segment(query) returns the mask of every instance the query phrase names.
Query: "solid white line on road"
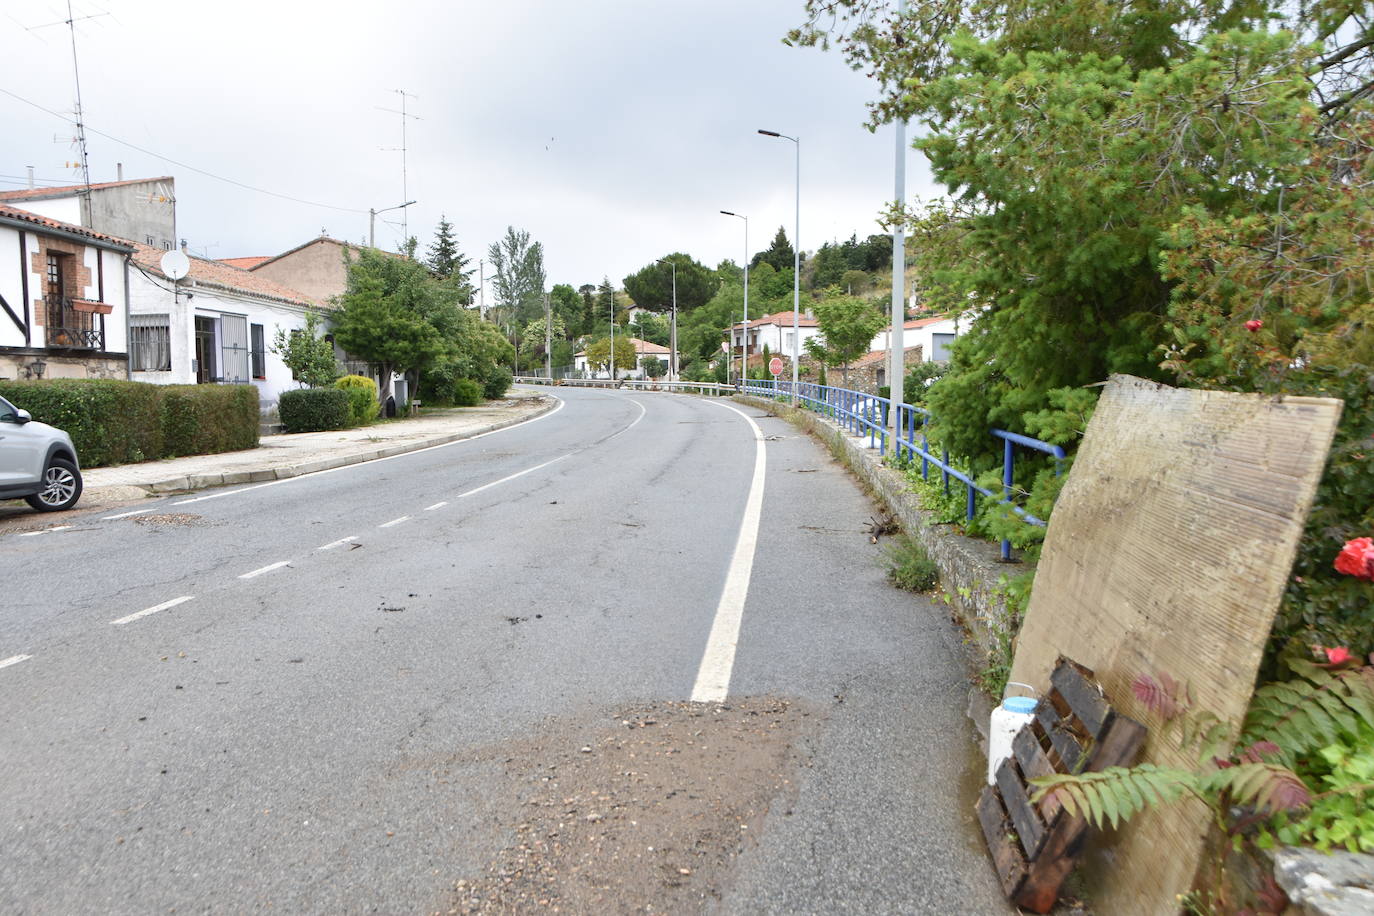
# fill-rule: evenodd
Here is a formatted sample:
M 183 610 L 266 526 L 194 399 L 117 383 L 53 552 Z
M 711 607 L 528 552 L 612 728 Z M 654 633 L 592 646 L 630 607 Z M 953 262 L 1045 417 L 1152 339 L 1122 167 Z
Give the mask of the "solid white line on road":
M 261 575 L 289 565 L 290 561 L 280 561 L 238 576 L 241 579 L 251 579 Z
M 607 441 L 627 432 L 635 427 L 641 421 L 645 418 L 647 411 L 643 404 L 632 398 L 627 398 L 627 400 L 634 404 L 639 408 L 640 412 L 639 416 L 626 427 L 607 437 Z
M 441 501 L 437 503 L 430 506 L 426 507 L 424 511 L 433 511 L 441 508 L 448 505 L 448 501 Z
M 225 497 L 342 471 L 357 469 L 366 466 L 370 467 L 382 462 L 404 458 L 430 451 L 470 442 L 545 419 L 552 416 L 562 409 L 566 402 L 555 397 L 558 402 L 557 406 L 547 413 L 500 429 L 492 430 L 469 437 L 386 457 L 323 470 L 240 488 L 182 500 L 172 503 L 172 505 L 182 505 Z
M 33 657 L 31 655 L 21 654 L 0 660 L 0 668 L 3 668 L 23 662 Z
M 568 453 L 535 466 L 457 495 L 455 498 L 462 498 L 467 497 L 534 472 L 570 457 L 576 453 Z
M 380 528 L 387 528 L 398 525 L 406 521 L 410 520 L 411 516 L 406 515 L 377 526 Z
M 194 596 L 182 596 L 116 620 L 111 621 L 111 625 L 122 625 L 133 621 L 168 609 L 192 600 Z
M 349 543 L 358 540 L 358 536 L 348 536 L 317 548 L 317 550 L 329 550 Z
M 148 513 L 154 511 L 152 507 L 146 509 L 136 510 L 110 516 L 104 517 L 101 520 L 115 520 Z
M 754 470 L 736 545 L 691 696 L 693 702 L 722 702 L 727 698 L 757 543 L 766 474 L 766 456 L 764 436 L 758 425 L 744 412 L 730 405 L 719 404 L 745 418 L 754 432 L 756 443 Z

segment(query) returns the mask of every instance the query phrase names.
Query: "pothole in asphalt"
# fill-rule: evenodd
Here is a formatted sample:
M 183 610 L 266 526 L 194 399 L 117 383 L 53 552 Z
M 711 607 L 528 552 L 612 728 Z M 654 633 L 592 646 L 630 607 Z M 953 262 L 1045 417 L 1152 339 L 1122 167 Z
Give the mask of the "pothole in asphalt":
M 497 827 L 512 837 L 479 875 L 465 877 L 454 885 L 450 911 L 467 914 L 541 911 L 579 913 L 701 912 L 720 900 L 739 856 L 761 834 L 765 816 L 786 816 L 797 793 L 797 771 L 807 762 L 801 739 L 819 726 L 820 709 L 798 701 L 763 696 L 722 705 L 666 702 L 623 709 L 606 721 L 557 725 L 535 738 L 490 750 L 481 756 L 503 760 L 511 795 L 497 803 Z
M 155 514 L 132 517 L 130 520 L 142 526 L 149 527 L 192 526 L 202 522 L 202 516 L 183 513 L 168 513 L 164 514 Z

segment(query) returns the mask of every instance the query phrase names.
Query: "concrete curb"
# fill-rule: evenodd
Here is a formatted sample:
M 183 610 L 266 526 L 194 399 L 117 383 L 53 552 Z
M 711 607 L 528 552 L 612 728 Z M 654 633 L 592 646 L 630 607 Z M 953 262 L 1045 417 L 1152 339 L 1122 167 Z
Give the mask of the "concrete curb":
M 150 496 L 160 496 L 220 486 L 257 483 L 281 480 L 407 453 L 474 437 L 530 421 L 557 408 L 557 402 L 544 405 L 532 412 L 500 422 L 481 426 L 455 433 L 446 434 L 394 445 L 383 445 L 371 450 L 320 458 L 291 465 L 216 473 L 176 476 L 152 483 L 124 484 L 90 488 L 88 492 L 95 494 L 116 487 L 135 487 Z
M 1001 644 L 1008 644 L 1015 632 L 1007 633 L 1007 607 L 998 585 L 1001 577 L 1011 578 L 1032 567 L 1001 562 L 999 545 L 961 535 L 952 526 L 932 521 L 929 513 L 920 506 L 918 495 L 909 489 L 903 473 L 883 465 L 878 450 L 868 448 L 867 437 L 853 437 L 810 411 L 763 398 L 739 395 L 734 400 L 771 413 L 822 440 L 832 452 L 901 523 L 904 531 L 924 546 L 939 569 L 941 583 L 955 617 L 972 638 L 974 653 L 971 663 L 980 668 L 1001 653 Z M 986 717 L 982 717 L 978 724 L 985 729 Z

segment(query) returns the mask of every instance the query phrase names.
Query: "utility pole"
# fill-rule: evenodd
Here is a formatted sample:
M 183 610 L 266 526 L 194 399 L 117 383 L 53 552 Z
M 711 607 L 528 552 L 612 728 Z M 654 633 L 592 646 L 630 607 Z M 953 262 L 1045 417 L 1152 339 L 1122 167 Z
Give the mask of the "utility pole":
M 892 268 L 891 325 L 888 337 L 889 351 L 888 370 L 891 407 L 888 413 L 895 442 L 901 431 L 898 406 L 904 403 L 905 348 L 904 341 L 905 306 L 904 285 L 905 261 L 904 224 L 900 221 L 893 227 Z M 906 144 L 905 122 L 898 120 L 895 124 L 895 139 L 894 198 L 899 207 L 904 203 Z M 902 29 L 907 0 L 898 0 L 898 30 Z M 929 354 L 921 354 L 925 359 Z
M 550 381 L 552 380 L 551 341 L 552 341 L 551 328 L 551 303 L 549 293 L 545 292 L 544 296 L 546 327 L 546 374 Z

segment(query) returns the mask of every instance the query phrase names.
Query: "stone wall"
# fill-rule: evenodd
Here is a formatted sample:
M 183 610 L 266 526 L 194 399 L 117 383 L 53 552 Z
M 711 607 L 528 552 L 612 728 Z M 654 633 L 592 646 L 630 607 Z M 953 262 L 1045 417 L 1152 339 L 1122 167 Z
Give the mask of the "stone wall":
M 42 378 L 109 379 L 128 379 L 127 358 L 122 355 L 56 356 L 45 350 L 12 351 L 0 352 L 0 379 L 24 380 L 37 378 L 33 369 L 34 361 L 41 359 L 44 363 Z

